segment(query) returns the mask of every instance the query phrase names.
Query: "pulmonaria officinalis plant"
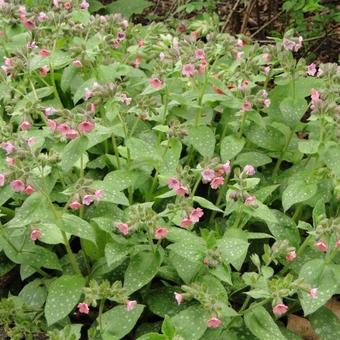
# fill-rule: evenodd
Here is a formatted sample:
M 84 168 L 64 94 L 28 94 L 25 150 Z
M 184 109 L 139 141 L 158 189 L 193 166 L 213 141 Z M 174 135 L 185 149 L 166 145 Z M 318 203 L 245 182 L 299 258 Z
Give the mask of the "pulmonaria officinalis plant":
M 179 31 L 174 24 L 153 23 L 147 26 L 134 25 L 118 14 L 91 15 L 88 2 L 55 0 L 47 6 L 26 7 L 17 1 L 0 1 L 1 43 L 0 119 L 1 139 L 0 187 L 1 219 L 0 247 L 3 264 L 1 275 L 19 275 L 15 287 L 2 291 L 0 318 L 6 336 L 27 339 L 42 333 L 56 339 L 87 334 L 88 339 L 122 339 L 126 336 L 138 339 L 202 339 L 257 338 L 290 339 L 292 335 L 285 326 L 285 315 L 300 313 L 314 321 L 322 316 L 326 302 L 339 292 L 340 230 L 339 65 L 308 63 L 297 55 L 304 49 L 302 37 L 290 31 L 271 45 L 262 46 L 246 37 L 235 37 L 219 32 L 218 26 L 202 20 L 193 21 Z M 329 324 L 337 335 L 339 325 Z

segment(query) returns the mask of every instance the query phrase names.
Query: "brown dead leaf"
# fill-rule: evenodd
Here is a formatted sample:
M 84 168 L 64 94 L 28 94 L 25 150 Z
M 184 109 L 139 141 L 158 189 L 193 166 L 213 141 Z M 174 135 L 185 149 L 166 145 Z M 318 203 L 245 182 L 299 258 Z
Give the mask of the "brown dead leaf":
M 319 340 L 320 338 L 314 331 L 309 321 L 305 318 L 292 314 L 291 313 L 288 317 L 288 321 L 287 328 L 291 331 L 305 340 Z
M 326 307 L 332 311 L 338 318 L 339 320 L 340 318 L 340 301 L 334 298 L 332 298 L 326 303 L 325 307 Z

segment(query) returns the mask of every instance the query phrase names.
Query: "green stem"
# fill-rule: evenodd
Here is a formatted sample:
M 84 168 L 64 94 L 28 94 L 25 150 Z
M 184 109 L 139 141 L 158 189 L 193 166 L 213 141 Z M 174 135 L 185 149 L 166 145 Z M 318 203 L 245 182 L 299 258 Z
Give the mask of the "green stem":
M 113 134 L 112 136 L 112 144 L 115 155 L 116 157 L 117 167 L 119 170 L 121 166 L 120 163 L 119 153 L 117 145 L 115 136 Z
M 98 317 L 99 319 L 100 333 L 103 334 L 102 317 L 102 314 L 105 302 L 105 299 L 103 299 L 100 301 L 99 310 L 99 315 Z
M 198 102 L 199 106 L 200 106 L 196 113 L 195 118 L 195 127 L 198 127 L 200 123 L 201 118 L 203 109 L 202 106 L 202 102 L 205 91 L 207 86 L 208 80 L 207 72 L 205 72 L 205 76 L 204 83 L 201 90 L 199 95 Z
M 243 208 L 243 204 L 238 211 L 236 220 L 234 224 L 233 228 L 235 228 L 235 229 L 239 227 L 242 217 Z
M 293 217 L 292 215 L 292 220 L 296 223 L 297 223 L 299 219 L 303 209 L 303 204 L 300 204 L 295 211 Z
M 242 116 L 239 132 L 239 138 L 241 138 L 243 134 L 244 128 L 246 117 L 246 112 L 244 111 L 242 111 Z
M 252 304 L 248 309 L 241 311 L 238 313 L 242 315 L 254 309 L 259 306 L 265 305 L 267 303 L 272 299 L 268 298 L 266 299 L 261 301 L 257 303 Z
M 250 297 L 248 294 L 240 310 L 238 311 L 240 312 L 244 311 L 247 307 L 250 301 Z
M 280 166 L 283 160 L 283 158 L 293 137 L 294 135 L 294 128 L 293 128 L 290 134 L 287 139 L 284 147 L 281 152 L 276 164 L 274 168 L 272 177 L 275 178 L 277 177 Z

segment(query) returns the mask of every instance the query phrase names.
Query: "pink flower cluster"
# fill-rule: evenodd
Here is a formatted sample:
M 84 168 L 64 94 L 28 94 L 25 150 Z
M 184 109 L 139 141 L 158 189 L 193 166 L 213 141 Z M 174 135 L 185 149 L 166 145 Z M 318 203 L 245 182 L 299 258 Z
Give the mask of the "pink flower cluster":
M 223 175 L 226 174 L 230 174 L 231 170 L 230 161 L 227 161 L 225 164 L 221 165 L 216 169 L 214 170 L 210 168 L 206 168 L 201 172 L 202 180 L 203 183 L 210 183 L 210 185 L 212 189 L 216 189 L 224 184 L 224 179 Z
M 315 112 L 318 104 L 323 100 L 320 97 L 320 95 L 319 91 L 313 88 L 312 90 L 311 88 L 311 108 L 312 112 Z
M 55 120 L 49 119 L 48 118 L 47 123 L 50 129 L 54 132 L 58 132 L 62 135 L 66 137 L 67 139 L 72 140 L 76 138 L 81 134 L 85 134 L 91 132 L 95 127 L 95 122 L 90 120 L 85 120 L 78 124 L 76 129 L 69 126 L 68 124 L 64 123 L 58 124 Z M 46 111 L 45 109 L 45 113 L 46 115 Z
M 302 47 L 303 39 L 303 37 L 301 36 L 297 37 L 299 38 L 293 40 L 286 38 L 283 39 L 283 47 L 287 50 L 293 51 L 296 52 Z
M 16 192 L 22 192 L 28 194 L 26 195 L 31 195 L 34 191 L 33 187 L 29 185 L 26 185 L 25 182 L 19 179 L 17 179 L 12 181 L 11 181 L 10 185 L 12 189 Z
M 182 220 L 180 225 L 181 227 L 186 229 L 190 227 L 194 224 L 198 222 L 199 222 L 200 218 L 204 215 L 203 210 L 200 208 L 194 208 L 196 209 L 192 209 L 190 213 L 184 218 Z
M 167 182 L 169 189 L 175 190 L 176 194 L 179 196 L 184 196 L 189 194 L 189 190 L 187 186 L 185 186 L 177 179 L 173 177 L 171 178 L 169 178 Z
M 95 190 L 93 194 L 85 194 L 82 198 L 82 203 L 77 199 L 72 200 L 72 201 L 69 205 L 69 207 L 73 210 L 77 210 L 81 208 L 84 205 L 88 206 L 95 201 L 98 201 L 102 199 L 104 194 L 103 190 Z

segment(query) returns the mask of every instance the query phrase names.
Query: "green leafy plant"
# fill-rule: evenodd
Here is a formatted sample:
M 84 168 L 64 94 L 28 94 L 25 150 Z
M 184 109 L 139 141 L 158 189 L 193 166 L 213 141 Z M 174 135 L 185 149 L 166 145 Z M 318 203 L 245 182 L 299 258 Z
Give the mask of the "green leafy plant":
M 0 44 L 2 57 L 0 90 L 0 185 L 1 223 L 0 227 L 1 275 L 15 274 L 15 284 L 2 288 L 0 307 L 1 332 L 12 339 L 31 339 L 41 336 L 57 339 L 78 339 L 86 334 L 89 339 L 122 339 L 126 336 L 141 339 L 286 339 L 297 338 L 285 326 L 283 315 L 303 312 L 319 335 L 339 332 L 339 323 L 335 315 L 323 306 L 331 297 L 339 293 L 340 230 L 339 207 L 340 190 L 339 107 L 339 65 L 309 63 L 295 57 L 303 44 L 303 37 L 289 31 L 272 45 L 261 46 L 247 38 L 237 38 L 219 32 L 218 17 L 202 15 L 181 33 L 169 24 L 132 25 L 120 14 L 90 15 L 88 2 L 54 1 L 50 6 L 24 7 L 16 2 L 0 2 L 1 24 Z

